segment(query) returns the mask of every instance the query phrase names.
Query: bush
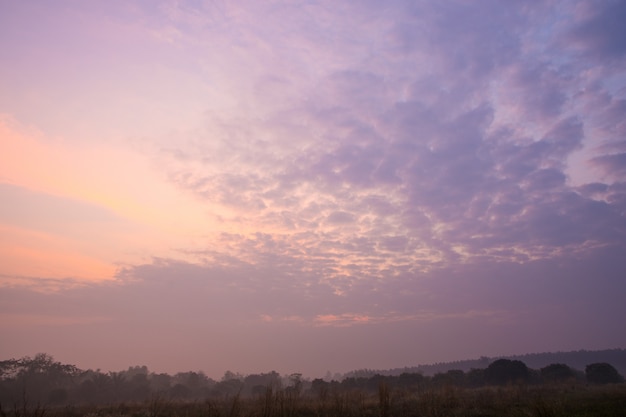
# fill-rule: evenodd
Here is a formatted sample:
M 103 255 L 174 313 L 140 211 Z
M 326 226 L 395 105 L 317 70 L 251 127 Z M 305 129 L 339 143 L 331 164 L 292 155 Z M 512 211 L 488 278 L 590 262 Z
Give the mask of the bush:
M 568 365 L 556 363 L 558 364 L 551 364 L 545 367 L 540 370 L 541 377 L 543 381 L 551 382 L 566 381 L 576 377 L 576 372 L 571 368 Z
M 585 372 L 586 376 L 588 382 L 593 383 L 600 384 L 619 383 L 624 381 L 624 379 L 613 366 L 607 363 L 594 363 L 586 366 Z
M 486 369 L 484 375 L 486 382 L 497 385 L 504 385 L 509 383 L 522 382 L 527 382 L 531 376 L 528 367 L 522 362 L 517 360 L 499 359 L 489 365 Z

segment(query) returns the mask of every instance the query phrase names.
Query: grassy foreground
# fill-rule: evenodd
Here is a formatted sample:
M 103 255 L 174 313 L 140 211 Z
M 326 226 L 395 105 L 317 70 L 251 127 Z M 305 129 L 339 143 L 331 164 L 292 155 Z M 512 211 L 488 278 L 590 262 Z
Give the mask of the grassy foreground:
M 362 391 L 340 392 L 328 392 L 319 396 L 304 395 L 282 390 L 274 392 L 270 388 L 263 394 L 253 398 L 229 397 L 192 402 L 175 401 L 156 396 L 142 403 L 124 403 L 101 406 L 66 406 L 57 408 L 27 407 L 15 405 L 10 409 L 0 410 L 0 417 L 55 417 L 59 416 L 120 417 L 164 417 L 168 416 L 191 417 L 211 416 L 222 417 L 321 417 L 366 416 L 389 417 L 435 417 L 454 416 L 473 417 L 530 416 L 543 417 L 556 416 L 579 417 L 626 416 L 626 383 L 599 386 L 582 384 L 572 384 L 532 386 L 524 385 L 501 387 L 464 388 L 450 386 L 420 391 L 392 390 L 382 382 L 377 393 L 366 393 Z

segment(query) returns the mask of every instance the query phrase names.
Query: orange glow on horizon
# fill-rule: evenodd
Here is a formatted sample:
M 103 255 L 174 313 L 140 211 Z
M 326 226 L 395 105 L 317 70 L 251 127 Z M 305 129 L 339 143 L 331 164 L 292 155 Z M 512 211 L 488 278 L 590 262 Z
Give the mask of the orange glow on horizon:
M 29 230 L 0 224 L 3 232 L 0 242 L 3 270 L 3 275 L 55 278 L 75 278 L 93 280 L 113 279 L 117 263 L 137 260 L 144 254 L 167 250 L 170 244 L 176 245 L 176 236 L 193 229 L 204 220 L 203 211 L 196 207 L 180 204 L 180 199 L 173 198 L 173 191 L 162 193 L 168 187 L 149 177 L 151 173 L 140 158 L 129 153 L 115 152 L 106 148 L 90 149 L 86 148 L 72 149 L 66 144 L 45 145 L 39 138 L 41 134 L 33 130 L 23 129 L 8 117 L 0 118 L 0 138 L 4 147 L 0 157 L 0 181 L 46 194 L 87 202 L 119 216 L 116 224 L 63 224 L 60 232 L 52 233 L 39 230 Z M 78 232 L 94 237 L 86 240 L 70 236 Z M 172 210 L 177 203 L 179 211 Z M 182 214 L 173 218 L 172 213 Z
M 82 280 L 109 280 L 114 278 L 116 267 L 112 264 L 80 252 L 77 244 L 58 237 L 30 230 L 26 230 L 0 225 L 0 232 L 2 236 L 0 240 L 0 263 L 3 269 L 2 274 L 6 276 L 21 277 L 36 277 L 57 279 L 70 278 Z
M 0 116 L 0 135 L 3 151 L 0 155 L 0 181 L 32 191 L 90 204 L 111 212 L 112 217 L 118 216 L 114 224 L 63 224 L 61 229 L 67 229 L 63 235 L 37 230 L 24 230 L 0 224 L 7 232 L 2 243 L 4 260 L 2 274 L 18 276 L 40 276 L 50 278 L 77 278 L 93 280 L 112 279 L 119 263 L 148 262 L 154 257 L 172 257 L 198 263 L 198 256 L 193 250 L 201 251 L 213 247 L 226 250 L 220 237 L 223 232 L 249 237 L 266 228 L 256 224 L 254 218 L 249 218 L 219 204 L 201 200 L 176 188 L 156 168 L 156 162 L 135 150 L 95 142 L 86 146 L 60 138 L 50 139 L 38 130 L 22 126 L 10 116 Z M 91 239 L 76 239 L 70 235 L 78 232 L 94 237 Z

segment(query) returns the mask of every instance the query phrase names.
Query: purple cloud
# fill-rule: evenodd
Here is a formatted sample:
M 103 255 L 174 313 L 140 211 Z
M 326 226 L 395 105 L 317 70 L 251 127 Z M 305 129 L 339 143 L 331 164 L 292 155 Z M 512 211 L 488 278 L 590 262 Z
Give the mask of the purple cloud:
M 155 8 L 137 4 L 129 15 L 114 7 L 105 14 L 124 28 L 122 15 L 137 23 L 138 43 L 152 46 L 142 68 L 168 68 L 177 80 L 192 80 L 203 105 L 191 122 L 170 119 L 166 128 L 143 132 L 137 142 L 161 176 L 181 196 L 191 196 L 208 221 L 172 245 L 167 256 L 146 256 L 143 261 L 120 264 L 115 282 L 67 289 L 57 294 L 40 294 L 18 287 L 0 287 L 2 314 L 27 317 L 52 316 L 67 335 L 88 325 L 65 320 L 83 313 L 96 324 L 90 335 L 131 341 L 137 352 L 155 345 L 154 364 L 178 347 L 176 340 L 186 340 L 194 358 L 211 356 L 210 348 L 234 365 L 242 357 L 276 366 L 314 356 L 316 365 L 332 355 L 332 366 L 377 366 L 362 362 L 376 357 L 386 340 L 400 341 L 393 351 L 408 364 L 418 348 L 464 357 L 522 349 L 541 350 L 592 347 L 585 343 L 625 343 L 618 319 L 624 315 L 623 253 L 626 248 L 626 101 L 623 88 L 623 2 L 385 2 L 334 3 L 313 1 L 300 4 L 174 3 Z M 83 209 L 90 221 L 109 221 L 109 213 L 43 196 L 32 197 L 53 209 L 61 223 Z M 16 217 L 14 208 L 0 208 L 1 218 Z M 4 187 L 0 193 L 18 201 L 15 190 Z M 162 47 L 168 59 L 150 59 Z M 164 328 L 174 341 L 154 336 Z M 337 356 L 322 341 L 333 341 Z M 173 100 L 173 107 L 182 107 L 187 100 Z M 468 351 L 457 340 L 470 340 Z M 45 340 L 34 334 L 29 342 Z
M 626 17 L 626 6 L 622 1 L 594 2 L 582 2 L 583 7 L 581 7 L 586 13 L 579 23 L 572 29 L 569 35 L 572 40 L 581 46 L 588 55 L 601 59 L 621 59 L 626 53 L 626 30 L 624 27 L 623 22 Z

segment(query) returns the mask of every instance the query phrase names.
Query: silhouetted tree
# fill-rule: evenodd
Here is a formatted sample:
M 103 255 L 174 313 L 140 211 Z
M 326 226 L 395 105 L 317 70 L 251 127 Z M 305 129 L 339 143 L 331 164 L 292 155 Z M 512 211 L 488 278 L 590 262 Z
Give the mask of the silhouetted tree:
M 427 378 L 423 375 L 419 373 L 405 373 L 400 374 L 397 379 L 397 383 L 399 387 L 410 389 L 421 389 L 426 384 Z
M 486 369 L 484 374 L 486 382 L 491 384 L 500 385 L 516 382 L 526 382 L 529 380 L 530 374 L 528 367 L 522 362 L 517 360 L 499 359 L 490 364 Z
M 13 359 L 0 363 L 0 370 L 5 386 L 0 396 L 0 401 L 10 402 L 21 401 L 26 398 L 33 403 L 51 403 L 60 404 L 68 399 L 67 387 L 71 385 L 72 381 L 80 372 L 74 365 L 67 365 L 54 361 L 53 357 L 44 353 L 39 353 L 34 358 L 26 357 L 17 360 Z
M 244 376 L 239 373 L 235 373 L 229 370 L 227 370 L 221 380 L 221 381 L 238 380 L 243 380 L 244 378 Z
M 186 386 L 189 390 L 189 398 L 200 399 L 209 395 L 210 388 L 215 384 L 215 381 L 209 378 L 202 372 L 196 372 L 191 371 L 187 372 L 182 372 L 178 373 L 172 378 L 172 382 L 174 385 L 179 384 Z
M 432 379 L 432 383 L 437 386 L 447 386 L 445 385 L 454 386 L 463 386 L 465 383 L 465 373 L 461 370 L 450 370 L 444 373 L 438 373 L 434 375 Z
M 594 363 L 586 366 L 585 371 L 586 377 L 588 382 L 593 383 L 602 384 L 615 383 L 619 383 L 624 381 L 624 379 L 613 366 L 607 363 Z
M 553 382 L 564 381 L 572 379 L 576 377 L 575 371 L 567 365 L 558 363 L 554 364 L 551 364 L 547 366 L 540 369 L 540 373 L 542 381 L 549 382 Z
M 171 386 L 172 378 L 170 375 L 163 373 L 156 374 L 151 374 L 149 379 L 150 383 L 150 387 L 152 391 L 157 393 L 161 392 L 165 392 L 169 390 Z
M 98 389 L 96 385 L 92 379 L 85 380 L 79 385 L 77 393 L 79 397 L 81 402 L 92 403 L 96 403 L 98 394 Z
M 54 388 L 49 392 L 48 396 L 48 400 L 47 402 L 51 404 L 56 405 L 62 404 L 66 402 L 68 398 L 68 393 L 67 389 L 63 388 Z
M 111 390 L 112 398 L 117 401 L 125 399 L 123 394 L 124 394 L 126 383 L 126 378 L 122 372 L 109 372 L 108 375 L 110 379 L 111 383 Z
M 190 397 L 191 395 L 191 389 L 188 387 L 180 383 L 178 383 L 171 388 L 169 392 L 170 392 L 170 396 L 175 399 L 186 399 Z
M 151 393 L 149 383 L 147 376 L 147 373 L 137 373 L 132 376 L 129 384 L 130 386 L 130 394 L 132 399 L 142 401 L 148 399 Z
M 0 361 L 0 378 L 2 380 L 15 378 L 21 368 L 21 364 L 19 360 L 13 359 L 8 360 Z
M 329 389 L 330 383 L 320 378 L 317 378 L 312 381 L 310 391 L 318 398 L 323 402 L 325 402 L 328 396 Z
M 281 390 L 282 384 L 280 375 L 277 372 L 273 371 L 272 372 L 259 374 L 251 374 L 245 377 L 243 381 L 245 394 L 258 395 L 265 395 L 267 387 L 274 391 Z
M 386 377 L 382 375 L 378 374 L 377 374 L 370 377 L 365 380 L 365 389 L 370 392 L 375 392 L 378 390 L 381 383 L 386 381 Z
M 231 397 L 238 394 L 242 391 L 243 387 L 243 381 L 240 379 L 229 379 L 227 380 L 223 380 L 217 383 L 212 387 L 211 392 L 211 396 L 226 397 Z
M 467 385 L 470 387 L 480 387 L 485 385 L 485 369 L 472 369 L 466 373 L 466 377 Z

